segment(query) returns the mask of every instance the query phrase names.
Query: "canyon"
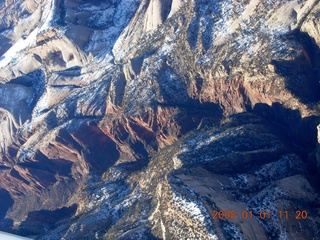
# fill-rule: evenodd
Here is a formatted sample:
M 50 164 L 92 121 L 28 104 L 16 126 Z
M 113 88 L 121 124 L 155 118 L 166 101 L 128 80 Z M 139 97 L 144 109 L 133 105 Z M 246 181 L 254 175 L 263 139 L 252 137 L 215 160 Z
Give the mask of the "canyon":
M 0 8 L 0 230 L 36 239 L 317 239 L 320 229 L 320 144 L 320 3 L 315 0 L 226 0 L 123 0 L 119 1 L 47 0 L 1 0 Z M 214 211 L 236 211 L 239 217 L 243 211 L 252 211 L 253 216 L 248 219 L 213 218 Z M 295 219 L 296 211 L 307 211 L 307 219 Z M 273 216 L 265 220 L 260 218 L 261 211 L 271 211 Z M 278 211 L 288 211 L 291 218 L 279 218 Z

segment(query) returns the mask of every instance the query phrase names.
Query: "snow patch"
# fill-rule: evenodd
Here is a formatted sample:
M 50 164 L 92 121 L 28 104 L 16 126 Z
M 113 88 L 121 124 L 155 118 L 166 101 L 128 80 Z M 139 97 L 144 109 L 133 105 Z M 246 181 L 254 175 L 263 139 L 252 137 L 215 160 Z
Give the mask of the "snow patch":
M 50 28 L 50 23 L 53 17 L 54 11 L 54 2 L 55 1 L 51 0 L 49 4 L 45 4 L 43 8 L 42 17 L 41 21 L 39 21 L 44 23 L 42 24 L 35 29 L 29 34 L 27 38 L 22 38 L 17 41 L 10 49 L 8 49 L 6 53 L 1 56 L 0 61 L 0 68 L 2 68 L 10 64 L 14 65 L 21 57 L 23 54 L 23 50 L 35 45 L 37 36 L 40 32 Z M 23 22 L 26 19 L 22 19 Z

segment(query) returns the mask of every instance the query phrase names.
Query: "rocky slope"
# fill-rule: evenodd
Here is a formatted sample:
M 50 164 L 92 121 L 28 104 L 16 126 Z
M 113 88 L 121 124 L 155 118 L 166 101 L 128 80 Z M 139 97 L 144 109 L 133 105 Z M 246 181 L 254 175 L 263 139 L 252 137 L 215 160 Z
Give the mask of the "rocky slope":
M 0 200 L 2 204 L 0 229 L 39 239 L 305 239 L 316 239 L 319 234 L 319 156 L 317 130 L 319 124 L 320 76 L 320 5 L 317 0 L 297 1 L 242 0 L 236 1 L 202 0 L 198 1 L 174 0 L 71 1 L 61 0 L 11 1 L 0 1 L 0 159 Z M 235 210 L 240 218 L 214 219 L 214 210 Z M 297 211 L 307 211 L 307 219 L 296 219 Z M 271 211 L 271 218 L 261 219 L 260 211 Z M 244 220 L 240 214 L 244 211 L 251 212 L 252 216 Z M 279 216 L 279 211 L 291 213 L 288 218 Z

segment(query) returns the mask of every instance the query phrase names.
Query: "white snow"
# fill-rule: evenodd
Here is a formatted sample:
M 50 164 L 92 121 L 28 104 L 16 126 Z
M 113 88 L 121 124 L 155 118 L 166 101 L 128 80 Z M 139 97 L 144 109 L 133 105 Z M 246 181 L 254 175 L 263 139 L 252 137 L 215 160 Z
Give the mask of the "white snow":
M 212 229 L 212 224 L 210 220 L 208 219 L 212 218 L 206 213 L 206 209 L 205 208 L 201 202 L 198 202 L 194 199 L 190 199 L 173 190 L 172 192 L 173 200 L 174 205 L 182 211 L 186 213 L 192 218 L 199 222 L 202 226 L 207 228 L 208 232 L 208 235 L 209 239 L 213 239 L 214 240 L 218 239 L 216 235 L 214 233 Z
M 32 115 L 32 117 L 33 119 L 39 116 L 43 110 L 47 109 L 49 105 L 48 104 L 48 95 L 46 91 L 40 98 L 37 103 L 33 110 Z
M 205 220 L 205 218 L 202 213 L 200 207 L 195 203 L 187 199 L 182 197 L 180 194 L 175 194 L 177 193 L 173 192 L 173 198 L 175 205 L 183 211 L 187 213 L 193 218 L 197 220 L 201 223 L 204 224 Z
M 28 48 L 35 40 L 37 33 L 35 29 L 26 39 L 20 39 L 0 58 L 0 68 L 2 68 L 8 65 L 9 63 L 14 62 L 20 57 L 21 53 L 22 50 Z
M 165 39 L 164 43 L 158 53 L 158 54 L 163 55 L 165 55 L 171 52 L 173 48 L 174 44 L 173 46 L 174 39 L 171 38 L 167 36 Z
M 51 27 L 51 24 L 50 24 L 53 18 L 55 10 L 54 4 L 54 0 L 51 0 L 49 4 L 45 4 L 43 10 L 41 23 L 42 22 L 44 23 L 38 27 L 38 32 L 40 32 L 47 29 Z
M 42 20 L 39 22 L 43 22 L 43 24 L 39 26 L 30 33 L 26 39 L 21 38 L 9 49 L 8 49 L 6 53 L 1 56 L 0 61 L 0 68 L 6 67 L 9 63 L 13 64 L 20 59 L 23 50 L 26 49 L 35 44 L 36 40 L 36 36 L 42 31 L 50 27 L 50 22 L 52 19 L 54 11 L 54 7 L 53 0 L 51 0 L 49 4 L 45 4 L 42 15 Z M 22 19 L 23 22 L 26 19 Z

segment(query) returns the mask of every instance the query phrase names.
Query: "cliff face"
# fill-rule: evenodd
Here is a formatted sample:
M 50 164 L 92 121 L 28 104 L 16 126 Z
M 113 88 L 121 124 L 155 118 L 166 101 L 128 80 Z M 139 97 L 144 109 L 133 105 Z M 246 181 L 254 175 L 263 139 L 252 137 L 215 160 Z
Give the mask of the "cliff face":
M 319 123 L 320 78 L 319 19 L 320 4 L 316 0 L 300 1 L 218 1 L 149 0 L 95 1 L 44 0 L 40 1 L 0 1 L 0 99 L 0 201 L 5 203 L 0 213 L 0 229 L 43 239 L 90 239 L 94 237 L 102 239 L 149 239 L 153 238 L 174 239 L 188 238 L 221 239 L 241 238 L 246 239 L 291 238 L 295 236 L 311 240 L 319 230 L 319 151 L 317 152 L 317 127 Z M 212 219 L 213 210 L 235 210 L 239 215 L 245 210 L 252 211 L 251 219 Z M 304 221 L 294 218 L 297 210 L 308 211 L 308 219 Z M 272 217 L 262 220 L 259 214 L 263 211 L 272 211 Z M 290 211 L 290 218 L 283 220 L 277 215 L 281 211 Z

